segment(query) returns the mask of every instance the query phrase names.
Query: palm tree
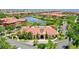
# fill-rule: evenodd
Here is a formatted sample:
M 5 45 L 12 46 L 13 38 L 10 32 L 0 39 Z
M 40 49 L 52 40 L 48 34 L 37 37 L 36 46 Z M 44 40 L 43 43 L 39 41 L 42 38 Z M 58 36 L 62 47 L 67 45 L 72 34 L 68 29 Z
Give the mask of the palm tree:
M 0 37 L 0 49 L 6 49 L 15 48 L 15 47 L 10 45 L 10 44 L 6 42 L 6 38 Z
M 28 32 L 27 39 L 32 40 L 32 33 L 30 32 Z
M 38 39 L 34 39 L 33 44 L 33 46 L 36 46 L 38 42 Z

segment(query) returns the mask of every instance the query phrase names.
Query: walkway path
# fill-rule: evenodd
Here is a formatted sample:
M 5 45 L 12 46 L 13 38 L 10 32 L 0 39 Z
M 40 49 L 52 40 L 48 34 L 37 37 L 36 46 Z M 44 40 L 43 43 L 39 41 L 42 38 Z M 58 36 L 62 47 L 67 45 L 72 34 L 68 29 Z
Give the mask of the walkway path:
M 7 42 L 12 45 L 14 45 L 18 48 L 27 49 L 37 49 L 35 46 L 29 45 L 23 42 L 18 41 L 11 39 L 7 39 Z

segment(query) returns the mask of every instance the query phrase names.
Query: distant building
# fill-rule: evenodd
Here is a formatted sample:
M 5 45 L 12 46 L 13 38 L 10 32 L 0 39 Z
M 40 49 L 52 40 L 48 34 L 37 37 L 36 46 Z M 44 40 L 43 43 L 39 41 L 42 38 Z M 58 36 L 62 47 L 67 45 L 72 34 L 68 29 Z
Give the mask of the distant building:
M 40 13 L 40 15 L 47 16 L 53 16 L 58 17 L 67 16 L 61 12 L 57 12 L 59 11 L 55 12 L 57 11 L 53 12 L 52 12 Z
M 36 39 L 38 34 L 38 39 L 45 39 L 49 37 L 55 37 L 59 34 L 58 33 L 54 27 L 50 26 L 32 26 L 30 27 L 29 25 L 28 27 L 24 27 L 23 26 L 22 31 L 27 32 L 31 32 L 34 38 L 35 37 L 36 37 Z
M 26 22 L 24 21 L 26 20 L 22 19 L 10 18 L 3 18 L 0 20 L 0 24 L 6 26 L 11 25 L 15 25 L 13 26 L 19 25 L 23 22 Z

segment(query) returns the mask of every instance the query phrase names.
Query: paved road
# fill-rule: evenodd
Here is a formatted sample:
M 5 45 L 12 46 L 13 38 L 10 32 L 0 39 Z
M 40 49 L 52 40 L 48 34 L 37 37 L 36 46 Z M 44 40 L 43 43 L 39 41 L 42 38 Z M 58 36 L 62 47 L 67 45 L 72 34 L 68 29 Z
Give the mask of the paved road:
M 18 48 L 27 49 L 37 49 L 37 48 L 31 45 L 25 44 L 25 43 L 14 40 L 10 39 L 7 39 L 7 42 L 12 45 L 14 45 Z
M 72 44 L 72 40 L 70 43 L 68 39 L 64 39 L 66 40 L 63 40 L 57 43 L 57 49 L 64 49 L 64 46 L 68 46 L 68 45 Z

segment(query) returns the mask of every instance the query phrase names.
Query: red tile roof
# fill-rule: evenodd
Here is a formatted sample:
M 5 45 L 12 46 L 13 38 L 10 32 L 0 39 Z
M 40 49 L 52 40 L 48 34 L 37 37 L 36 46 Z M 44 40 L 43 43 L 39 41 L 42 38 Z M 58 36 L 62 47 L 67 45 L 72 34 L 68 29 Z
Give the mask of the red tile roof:
M 49 13 L 41 13 L 41 15 L 52 16 L 59 16 L 57 17 L 67 16 L 64 14 L 61 13 L 63 12 L 53 12 Z
M 40 34 L 40 35 L 43 34 L 53 35 L 57 35 L 58 33 L 53 27 L 49 26 L 35 26 L 31 27 L 23 27 L 22 29 L 27 32 L 31 32 L 33 35 Z
M 4 18 L 0 20 L 3 20 L 3 24 L 4 23 L 8 24 L 13 23 L 25 21 L 24 19 L 20 19 L 12 18 Z

